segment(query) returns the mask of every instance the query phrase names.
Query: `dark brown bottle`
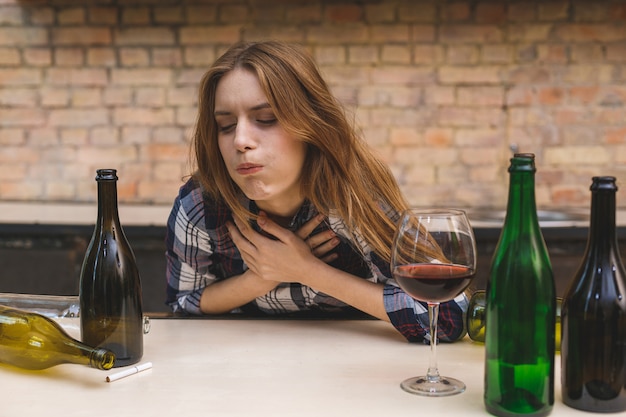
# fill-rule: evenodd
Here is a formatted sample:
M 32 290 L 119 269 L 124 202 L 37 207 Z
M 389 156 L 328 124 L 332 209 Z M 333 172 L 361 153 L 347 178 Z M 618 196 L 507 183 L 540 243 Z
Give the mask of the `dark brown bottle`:
M 591 212 L 588 242 L 583 260 L 566 293 L 562 309 L 561 381 L 563 402 L 570 407 L 593 412 L 611 412 L 626 411 L 626 273 L 620 257 L 616 236 L 616 186 L 614 177 L 593 177 L 591 188 Z
M 89 345 L 109 349 L 116 354 L 115 367 L 131 365 L 138 362 L 143 354 L 143 330 L 141 285 L 140 278 L 134 255 L 120 224 L 117 201 L 117 177 L 115 169 L 99 169 L 97 173 L 96 180 L 98 184 L 98 206 L 97 223 L 83 262 L 80 278 L 80 288 L 79 292 L 80 304 L 81 336 L 83 342 Z

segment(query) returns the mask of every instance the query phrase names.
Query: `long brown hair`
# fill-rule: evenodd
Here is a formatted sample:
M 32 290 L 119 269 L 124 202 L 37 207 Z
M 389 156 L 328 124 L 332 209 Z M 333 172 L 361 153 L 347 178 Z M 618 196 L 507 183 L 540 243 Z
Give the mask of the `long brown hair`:
M 382 207 L 390 207 L 399 212 L 408 206 L 389 168 L 367 146 L 348 119 L 342 106 L 331 93 L 312 58 L 300 46 L 274 41 L 235 44 L 212 65 L 202 79 L 199 94 L 199 114 L 193 142 L 197 167 L 195 177 L 210 196 L 227 204 L 238 218 L 247 219 L 254 217 L 241 203 L 241 191 L 229 176 L 218 147 L 217 126 L 214 116 L 215 93 L 218 83 L 225 74 L 237 68 L 245 68 L 257 75 L 261 86 L 279 122 L 288 133 L 307 144 L 307 158 L 302 169 L 301 192 L 319 212 L 327 216 L 332 212 L 343 220 L 352 235 L 360 237 L 380 256 L 388 261 L 396 224 L 383 211 Z

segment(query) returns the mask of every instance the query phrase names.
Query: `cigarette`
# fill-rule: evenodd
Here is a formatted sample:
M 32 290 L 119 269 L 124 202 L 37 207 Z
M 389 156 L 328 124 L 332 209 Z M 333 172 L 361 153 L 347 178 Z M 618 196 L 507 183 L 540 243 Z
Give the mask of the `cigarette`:
M 152 368 L 152 362 L 146 362 L 146 363 L 135 366 L 119 372 L 113 374 L 106 377 L 106 382 L 112 382 L 120 379 Z

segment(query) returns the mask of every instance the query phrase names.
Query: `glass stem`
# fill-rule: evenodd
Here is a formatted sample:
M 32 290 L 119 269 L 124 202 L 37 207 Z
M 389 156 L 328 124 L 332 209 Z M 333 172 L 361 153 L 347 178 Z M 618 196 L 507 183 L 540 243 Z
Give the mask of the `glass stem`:
M 439 302 L 428 302 L 429 325 L 430 329 L 430 353 L 429 366 L 427 374 L 428 382 L 438 382 L 440 378 L 440 375 L 438 370 L 436 353 L 437 349 L 437 327 L 439 307 Z

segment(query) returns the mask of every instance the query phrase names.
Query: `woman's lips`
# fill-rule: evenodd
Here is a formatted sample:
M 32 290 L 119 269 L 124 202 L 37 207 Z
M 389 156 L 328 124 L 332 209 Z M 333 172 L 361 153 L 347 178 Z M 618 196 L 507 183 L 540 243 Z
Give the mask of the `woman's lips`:
M 248 175 L 256 173 L 262 170 L 263 167 L 260 165 L 248 163 L 244 163 L 246 164 L 242 164 L 238 165 L 236 169 L 239 174 L 244 175 Z

